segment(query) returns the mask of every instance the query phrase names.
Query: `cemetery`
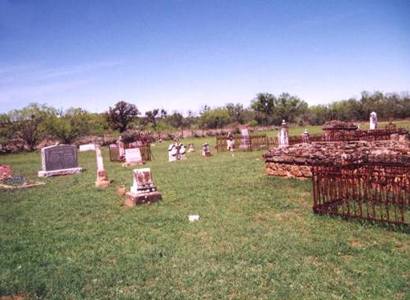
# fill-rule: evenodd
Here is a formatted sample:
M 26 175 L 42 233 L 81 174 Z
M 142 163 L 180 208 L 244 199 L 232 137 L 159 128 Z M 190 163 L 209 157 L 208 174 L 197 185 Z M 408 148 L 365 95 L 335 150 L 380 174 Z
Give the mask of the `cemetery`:
M 123 283 L 110 282 L 126 293 L 141 292 L 148 295 L 150 289 L 139 278 L 132 289 L 129 276 L 147 276 L 145 272 L 163 282 L 163 287 L 171 287 L 176 280 L 183 282 L 187 271 L 192 278 L 214 280 L 210 273 L 191 273 L 188 266 L 201 270 L 210 263 L 218 269 L 230 267 L 233 271 L 217 277 L 226 285 L 224 278 L 240 278 L 242 273 L 228 258 L 234 256 L 235 260 L 247 257 L 245 267 L 253 269 L 260 256 L 276 265 L 275 270 L 265 266 L 261 271 L 255 270 L 239 281 L 245 292 L 254 278 L 265 278 L 265 273 L 287 272 L 302 285 L 316 285 L 311 279 L 298 276 L 300 268 L 307 273 L 317 268 L 310 262 L 331 267 L 335 263 L 340 271 L 357 268 L 370 273 L 374 259 L 387 259 L 390 265 L 404 263 L 407 259 L 410 194 L 410 144 L 407 131 L 399 128 L 389 129 L 389 138 L 344 139 L 333 133 L 330 140 L 327 124 L 316 140 L 304 129 L 297 135 L 289 135 L 289 126 L 283 121 L 281 126 L 266 133 L 273 142 L 266 151 L 264 147 L 251 148 L 252 135 L 224 137 L 224 149 L 211 156 L 214 138 L 180 140 L 176 139 L 169 144 L 143 145 L 152 151 L 150 160 L 143 159 L 140 152 L 137 160 L 142 162 L 123 168 L 120 162 L 127 163 L 127 149 L 141 149 L 139 141 L 124 145 L 117 143 L 104 148 L 98 145 L 78 147 L 60 144 L 43 148 L 40 152 L 3 156 L 6 165 L 0 166 L 2 178 L 10 177 L 11 166 L 17 166 L 32 178 L 39 176 L 45 179 L 45 184 L 26 191 L 0 191 L 2 210 L 12 217 L 15 209 L 24 211 L 30 207 L 30 214 L 25 217 L 31 226 L 35 234 L 23 236 L 31 245 L 20 253 L 40 251 L 54 255 L 47 259 L 40 254 L 40 258 L 64 272 L 64 280 L 72 280 L 69 270 L 74 267 L 80 270 L 81 281 L 71 283 L 66 295 L 85 294 L 83 283 L 90 281 L 95 296 L 103 295 L 100 291 L 107 291 L 114 298 L 119 292 L 89 278 L 101 278 L 100 270 L 130 274 L 122 279 Z M 50 267 L 39 265 L 21 277 L 37 286 L 51 274 L 56 274 Z M 401 268 L 392 268 L 372 275 L 373 285 L 379 285 L 387 275 L 397 282 L 405 282 Z M 338 278 L 342 289 L 348 288 L 354 274 L 341 277 L 328 268 L 321 279 Z M 56 251 L 70 251 L 72 263 L 63 266 Z M 137 258 L 143 269 L 130 271 L 132 257 Z M 93 262 L 90 251 L 100 251 L 102 264 Z M 338 122 L 338 130 L 358 131 L 355 127 Z M 198 292 L 206 292 L 199 282 L 191 287 Z M 394 254 L 386 258 L 382 249 L 390 247 Z M 365 293 L 367 283 L 358 280 L 358 288 Z M 283 264 L 273 259 L 276 255 L 288 257 Z M 297 294 L 310 295 L 309 290 L 296 288 Z M 43 269 L 46 273 L 38 278 L 30 275 Z M 191 149 L 200 148 L 201 152 L 186 151 L 185 144 Z M 2 249 L 10 249 L 14 243 L 10 240 Z M 136 252 L 130 257 L 123 257 L 125 251 Z M 252 245 L 257 245 L 259 254 L 255 257 Z M 167 275 L 171 270 L 176 278 L 171 280 Z M 340 251 L 342 255 L 333 256 L 331 251 Z M 87 264 L 94 267 L 84 274 Z M 101 240 L 92 237 L 103 234 Z M 57 242 L 48 244 L 50 237 Z M 70 218 L 59 218 L 60 213 Z M 376 239 L 378 247 L 371 246 Z M 156 290 L 162 296 L 163 288 Z M 36 174 L 39 164 L 43 168 Z M 55 226 L 62 229 L 53 232 Z M 278 285 L 286 293 L 291 292 Z M 369 250 L 374 258 L 368 257 Z M 224 226 L 219 226 L 222 219 Z
M 32 1 L 0 0 L 0 300 L 63 299 L 239 299 L 410 300 L 410 0 L 320 1 Z

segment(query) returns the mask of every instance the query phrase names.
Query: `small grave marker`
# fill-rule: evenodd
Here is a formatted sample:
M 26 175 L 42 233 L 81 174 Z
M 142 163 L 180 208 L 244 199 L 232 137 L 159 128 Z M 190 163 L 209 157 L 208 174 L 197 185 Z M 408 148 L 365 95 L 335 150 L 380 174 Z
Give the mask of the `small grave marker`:
M 152 174 L 150 168 L 143 168 L 139 169 L 133 169 L 133 184 L 130 190 L 126 195 L 126 199 L 124 203 L 127 206 L 132 207 L 136 205 L 136 204 L 149 203 L 157 201 L 161 199 L 161 193 L 157 191 L 156 187 L 153 181 Z

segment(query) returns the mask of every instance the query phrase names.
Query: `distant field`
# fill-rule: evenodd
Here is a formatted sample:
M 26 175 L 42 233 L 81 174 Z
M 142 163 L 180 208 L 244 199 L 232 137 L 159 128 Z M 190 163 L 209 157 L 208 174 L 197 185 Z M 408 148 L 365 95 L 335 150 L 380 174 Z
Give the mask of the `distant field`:
M 131 170 L 108 161 L 108 151 L 104 149 L 105 162 L 109 177 L 115 181 L 108 190 L 102 191 L 94 189 L 96 164 L 94 152 L 80 153 L 80 165 L 87 170 L 79 175 L 46 179 L 46 186 L 12 192 L 0 191 L 0 295 L 22 295 L 47 299 L 213 299 L 217 298 L 262 299 L 409 299 L 410 283 L 410 238 L 407 234 L 372 225 L 345 221 L 341 219 L 317 216 L 312 213 L 311 182 L 307 181 L 289 180 L 265 176 L 261 152 L 236 153 L 233 158 L 230 153 L 223 153 L 204 160 L 199 154 L 200 145 L 206 141 L 214 145 L 215 138 L 184 140 L 195 144 L 197 152 L 188 155 L 188 160 L 174 163 L 167 163 L 167 143 L 153 145 L 154 160 L 146 165 L 152 169 L 155 181 L 163 196 L 162 203 L 127 209 L 120 206 L 121 200 L 116 194 L 116 185 L 123 184 L 129 187 L 131 183 Z M 1 163 L 11 164 L 16 173 L 35 178 L 40 165 L 39 152 L 0 156 Z M 188 223 L 188 214 L 199 214 L 201 219 L 195 223 Z M 291 128 L 291 134 L 300 134 L 304 128 Z M 319 131 L 319 127 L 308 127 L 312 134 Z M 410 125 L 407 120 L 398 124 Z

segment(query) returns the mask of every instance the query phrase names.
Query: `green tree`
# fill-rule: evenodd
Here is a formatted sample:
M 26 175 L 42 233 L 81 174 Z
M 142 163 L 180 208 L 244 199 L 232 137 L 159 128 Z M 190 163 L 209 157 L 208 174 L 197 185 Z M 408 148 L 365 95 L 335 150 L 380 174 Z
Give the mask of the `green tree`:
M 86 111 L 79 108 L 70 108 L 65 112 L 53 117 L 48 119 L 47 126 L 48 133 L 66 143 L 71 143 L 77 138 L 88 134 L 91 132 L 90 123 L 90 115 Z
M 227 110 L 231 120 L 231 122 L 236 122 L 242 124 L 245 122 L 245 110 L 242 104 L 239 103 L 235 104 L 231 103 L 229 103 L 225 105 L 225 107 Z
M 53 108 L 46 105 L 31 104 L 26 107 L 22 109 L 9 112 L 9 117 L 13 124 L 13 129 L 15 132 L 16 137 L 20 138 L 23 140 L 30 151 L 34 150 L 34 149 L 37 144 L 44 136 L 47 132 L 47 129 L 45 125 L 47 120 L 57 115 L 57 110 Z
M 137 117 L 140 113 L 136 106 L 133 104 L 128 103 L 124 101 L 119 101 L 113 106 L 115 107 L 110 107 L 106 115 L 107 121 L 113 130 L 119 130 L 121 133 L 127 130 L 128 125 Z
M 270 124 L 272 119 L 272 115 L 275 109 L 275 104 L 276 100 L 275 96 L 269 93 L 260 93 L 258 94 L 257 94 L 256 98 L 252 100 L 251 104 L 251 108 L 256 112 L 255 118 L 258 123 L 264 125 L 266 125 Z
M 213 129 L 217 128 L 221 128 L 226 125 L 230 123 L 230 117 L 227 109 L 225 108 L 221 108 L 209 109 L 207 108 L 201 112 L 200 119 L 200 127 L 203 128 Z
M 280 124 L 282 120 L 286 120 L 286 121 L 291 123 L 297 121 L 298 117 L 302 116 L 306 112 L 308 108 L 308 104 L 296 96 L 293 96 L 287 93 L 283 93 L 277 97 L 275 101 L 274 110 L 274 121 L 276 124 Z

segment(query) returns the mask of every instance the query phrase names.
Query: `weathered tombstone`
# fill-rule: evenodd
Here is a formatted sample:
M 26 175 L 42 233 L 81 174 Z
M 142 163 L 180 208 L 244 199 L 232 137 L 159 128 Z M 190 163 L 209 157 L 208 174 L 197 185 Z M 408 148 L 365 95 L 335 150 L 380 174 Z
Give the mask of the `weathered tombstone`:
M 84 144 L 79 146 L 79 150 L 80 152 L 91 151 L 95 151 L 96 149 L 96 145 L 94 144 Z
M 239 147 L 241 149 L 249 149 L 250 147 L 250 140 L 248 128 L 243 128 L 239 131 L 241 131 L 241 143 Z
M 124 160 L 125 156 L 125 145 L 123 141 L 122 142 L 122 137 L 120 136 L 117 142 L 119 154 L 119 160 Z
M 305 143 L 309 143 L 310 141 L 310 136 L 307 130 L 308 129 L 305 129 L 303 134 L 302 135 L 302 142 Z
M 42 170 L 38 172 L 38 177 L 45 177 L 59 175 L 64 175 L 73 174 L 81 172 L 82 168 L 78 166 L 77 150 L 76 146 L 72 145 L 53 145 L 41 149 L 42 166 Z
M 104 166 L 103 159 L 100 147 L 98 144 L 95 149 L 96 153 L 97 171 L 96 187 L 101 188 L 105 188 L 109 186 L 110 182 L 108 178 L 107 172 L 105 171 Z
M 188 145 L 188 150 L 187 151 L 188 153 L 195 152 L 195 149 L 193 144 L 192 143 Z
M 110 160 L 113 161 L 120 161 L 119 152 L 119 148 L 117 144 L 110 144 L 109 146 Z
M 281 126 L 280 131 L 279 129 L 278 140 L 279 147 L 286 147 L 289 145 L 288 132 L 288 127 L 285 121 L 286 120 L 283 120 Z
M 4 180 L 5 179 L 11 178 L 13 174 L 12 175 L 12 171 L 11 166 L 7 165 L 0 165 L 0 181 Z
M 210 144 L 206 143 L 202 145 L 202 156 L 207 157 L 212 156 L 209 146 L 209 145 Z
M 143 168 L 139 169 L 133 169 L 133 184 L 130 190 L 130 192 L 126 193 L 126 199 L 124 203 L 127 206 L 132 207 L 136 205 L 136 204 L 149 203 L 157 201 L 161 199 L 161 193 L 157 191 L 156 187 L 153 181 L 152 174 L 150 168 Z
M 186 152 L 185 147 L 183 144 L 176 141 L 168 147 L 168 154 L 169 160 L 170 162 L 178 160 L 182 160 L 186 159 L 185 154 Z
M 227 141 L 227 150 L 233 152 L 234 150 L 235 145 L 235 141 L 233 136 L 231 132 L 229 132 L 227 138 L 226 143 Z
M 371 112 L 370 115 L 370 124 L 369 129 L 372 130 L 377 129 L 377 116 L 376 112 Z
M 135 165 L 142 165 L 143 163 L 143 162 L 140 149 L 138 148 L 128 148 L 130 149 L 125 149 L 125 164 L 126 166 Z

